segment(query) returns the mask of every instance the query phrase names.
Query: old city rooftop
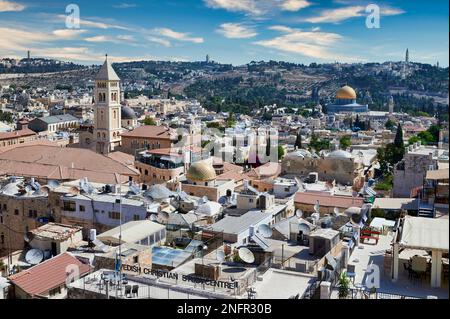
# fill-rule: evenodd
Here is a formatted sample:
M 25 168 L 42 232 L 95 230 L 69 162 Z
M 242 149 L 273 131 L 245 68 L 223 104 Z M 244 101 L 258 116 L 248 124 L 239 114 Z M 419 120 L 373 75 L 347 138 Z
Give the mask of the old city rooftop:
M 25 145 L 13 148 L 0 154 L 0 166 L 3 172 L 9 175 L 24 176 L 32 176 L 57 180 L 73 180 L 87 177 L 90 181 L 104 183 L 117 183 L 129 180 L 127 176 L 138 177 L 138 172 L 121 163 L 110 158 L 86 149 L 61 148 L 61 147 L 45 145 Z

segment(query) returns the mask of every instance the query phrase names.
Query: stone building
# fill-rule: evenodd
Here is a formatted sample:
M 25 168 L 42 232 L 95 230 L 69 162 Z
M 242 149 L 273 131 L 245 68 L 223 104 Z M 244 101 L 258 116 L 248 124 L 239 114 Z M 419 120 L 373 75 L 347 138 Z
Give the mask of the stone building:
M 394 169 L 393 188 L 393 197 L 411 197 L 411 193 L 414 188 L 423 186 L 427 172 L 438 169 L 438 163 L 440 160 L 441 155 L 443 155 L 444 150 L 433 147 L 423 146 L 418 143 L 406 147 L 405 155 L 402 161 L 396 164 Z M 448 157 L 446 161 L 448 162 Z
M 12 178 L 9 183 L 0 189 L 0 255 L 4 255 L 7 250 L 20 250 L 24 248 L 25 241 L 24 236 L 30 231 L 54 219 L 52 213 L 48 199 L 48 193 L 34 181 L 26 181 L 23 179 Z
M 281 171 L 283 176 L 307 177 L 310 173 L 317 172 L 319 180 L 332 181 L 344 185 L 353 186 L 355 190 L 359 190 L 363 186 L 365 178 L 364 175 L 364 165 L 362 159 L 346 151 L 338 150 L 332 152 L 324 156 L 320 156 L 311 153 L 305 150 L 301 150 L 288 154 L 282 161 L 282 167 Z

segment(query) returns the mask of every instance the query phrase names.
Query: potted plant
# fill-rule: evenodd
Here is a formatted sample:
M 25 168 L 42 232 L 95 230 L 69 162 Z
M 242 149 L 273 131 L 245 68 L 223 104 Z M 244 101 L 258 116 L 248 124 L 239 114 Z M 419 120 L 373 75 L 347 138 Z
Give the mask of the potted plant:
M 340 299 L 345 299 L 348 297 L 350 288 L 350 280 L 348 277 L 346 272 L 342 272 L 339 277 L 338 286 L 339 284 L 338 295 Z

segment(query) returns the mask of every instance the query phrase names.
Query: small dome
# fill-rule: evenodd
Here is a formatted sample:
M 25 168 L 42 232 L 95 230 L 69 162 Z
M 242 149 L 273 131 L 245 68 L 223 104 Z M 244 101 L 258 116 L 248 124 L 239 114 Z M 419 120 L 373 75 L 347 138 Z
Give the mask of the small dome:
M 136 119 L 137 117 L 134 111 L 131 107 L 126 106 L 122 106 L 121 109 L 121 118 L 124 119 Z
M 346 85 L 337 91 L 336 98 L 339 99 L 345 99 L 352 100 L 357 98 L 357 96 L 355 90 L 349 86 Z
M 192 181 L 205 182 L 209 181 L 217 179 L 216 178 L 216 174 L 214 169 L 212 165 L 204 161 L 200 161 L 191 165 L 186 175 L 187 179 Z
M 352 154 L 346 151 L 342 150 L 337 150 L 332 152 L 327 156 L 330 158 L 345 158 L 349 159 L 355 157 Z

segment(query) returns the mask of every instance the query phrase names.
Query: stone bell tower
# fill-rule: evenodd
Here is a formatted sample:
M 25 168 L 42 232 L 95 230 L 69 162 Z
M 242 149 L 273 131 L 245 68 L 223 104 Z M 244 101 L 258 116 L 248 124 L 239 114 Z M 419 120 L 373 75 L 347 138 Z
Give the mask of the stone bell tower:
M 94 138 L 96 142 L 96 152 L 103 154 L 107 154 L 114 151 L 115 147 L 120 146 L 121 142 L 121 125 L 120 84 L 120 79 L 112 67 L 106 54 L 106 60 L 95 78 L 95 82 L 94 97 L 95 101 L 94 114 Z

